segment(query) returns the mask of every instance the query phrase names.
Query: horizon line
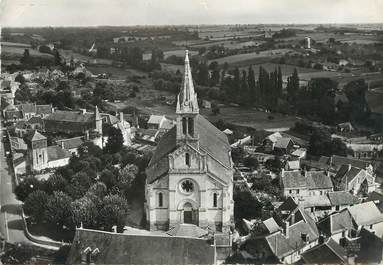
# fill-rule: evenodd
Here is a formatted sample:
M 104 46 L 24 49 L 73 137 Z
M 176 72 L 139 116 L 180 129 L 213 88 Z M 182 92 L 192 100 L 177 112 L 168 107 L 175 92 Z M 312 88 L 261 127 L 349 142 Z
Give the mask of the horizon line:
M 68 28 L 89 28 L 94 27 L 92 28 L 103 27 L 144 27 L 155 27 L 178 26 L 225 26 L 230 25 L 234 26 L 239 25 L 243 26 L 246 25 L 250 25 L 254 26 L 257 25 L 292 25 L 296 26 L 303 25 L 363 25 L 382 24 L 383 27 L 383 21 L 381 22 L 326 22 L 322 22 L 314 23 L 316 22 L 304 23 L 213 23 L 191 24 L 140 24 L 118 25 L 52 25 L 30 26 L 2 26 L 1 29 L 10 28 Z

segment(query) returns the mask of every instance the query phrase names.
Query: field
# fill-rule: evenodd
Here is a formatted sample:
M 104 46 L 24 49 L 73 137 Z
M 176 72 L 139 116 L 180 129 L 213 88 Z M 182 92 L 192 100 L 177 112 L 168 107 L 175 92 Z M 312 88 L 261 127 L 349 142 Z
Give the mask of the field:
M 215 61 L 219 64 L 223 64 L 226 62 L 231 65 L 233 64 L 242 63 L 246 61 L 256 60 L 262 58 L 269 58 L 267 59 L 279 57 L 290 52 L 294 51 L 290 49 L 274 49 L 276 50 L 272 50 L 257 52 L 255 52 L 243 54 L 239 54 L 220 58 L 208 61 L 210 62 Z
M 110 65 L 112 64 L 112 60 L 100 58 L 95 58 L 74 52 L 71 50 L 66 50 L 60 49 L 59 51 L 61 56 L 67 61 L 70 61 L 72 57 L 81 62 L 91 64 L 103 64 Z
M 366 96 L 369 106 L 370 107 L 372 112 L 383 114 L 383 88 L 378 88 L 380 89 L 376 89 L 368 91 Z
M 4 65 L 17 64 L 21 63 L 19 62 L 23 55 L 25 51 L 25 49 L 29 49 L 29 53 L 32 57 L 49 58 L 53 59 L 53 55 L 44 53 L 41 53 L 37 50 L 31 49 L 30 45 L 21 43 L 1 42 L 1 64 Z
M 164 51 L 164 59 L 168 58 L 170 56 L 174 55 L 180 57 L 184 57 L 185 55 L 185 49 L 178 49 L 176 50 Z M 151 52 L 149 53 L 144 53 L 143 55 L 143 59 L 146 60 L 150 60 L 151 58 Z M 198 53 L 199 52 L 190 50 L 189 53 L 190 57 L 191 56 L 198 54 Z

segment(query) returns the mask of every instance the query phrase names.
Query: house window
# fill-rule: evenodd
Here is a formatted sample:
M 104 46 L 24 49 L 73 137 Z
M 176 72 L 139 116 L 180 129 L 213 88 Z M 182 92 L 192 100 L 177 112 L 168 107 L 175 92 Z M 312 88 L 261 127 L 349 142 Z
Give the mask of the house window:
M 184 135 L 188 134 L 187 133 L 187 121 L 186 117 L 183 117 L 182 120 L 182 130 Z
M 158 195 L 158 203 L 159 207 L 163 207 L 163 194 L 160 192 Z
M 187 153 L 185 155 L 185 163 L 189 168 L 190 166 L 190 155 L 191 154 Z
M 299 194 L 299 191 L 301 190 L 297 189 L 296 192 L 296 194 Z
M 217 193 L 214 193 L 213 196 L 213 207 L 217 207 L 217 197 L 218 197 Z
M 292 190 L 289 190 L 289 194 L 292 194 Z
M 194 122 L 193 118 L 190 118 L 189 116 L 188 121 L 188 134 L 192 136 L 194 135 Z

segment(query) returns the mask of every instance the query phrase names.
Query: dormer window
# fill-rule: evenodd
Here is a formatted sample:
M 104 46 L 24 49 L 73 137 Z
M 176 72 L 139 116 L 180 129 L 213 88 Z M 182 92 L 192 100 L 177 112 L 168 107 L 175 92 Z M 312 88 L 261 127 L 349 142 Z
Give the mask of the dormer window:
M 163 193 L 160 192 L 158 195 L 158 203 L 159 207 L 163 207 Z

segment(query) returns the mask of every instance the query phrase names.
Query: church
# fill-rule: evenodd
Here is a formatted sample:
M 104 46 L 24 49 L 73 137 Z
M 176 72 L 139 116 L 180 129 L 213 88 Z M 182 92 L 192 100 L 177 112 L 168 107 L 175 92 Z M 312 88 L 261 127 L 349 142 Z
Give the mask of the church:
M 234 203 L 233 198 L 233 165 L 230 146 L 226 135 L 218 129 L 200 114 L 197 99 L 197 95 L 194 89 L 188 55 L 186 50 L 184 78 L 177 100 L 176 113 L 176 125 L 161 138 L 146 171 L 147 175 L 145 190 L 145 209 L 147 225 L 150 230 L 167 230 L 181 223 L 193 224 L 202 228 L 218 232 L 228 232 L 233 222 Z

